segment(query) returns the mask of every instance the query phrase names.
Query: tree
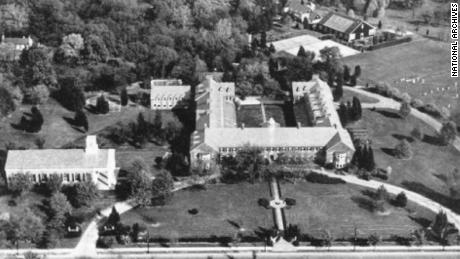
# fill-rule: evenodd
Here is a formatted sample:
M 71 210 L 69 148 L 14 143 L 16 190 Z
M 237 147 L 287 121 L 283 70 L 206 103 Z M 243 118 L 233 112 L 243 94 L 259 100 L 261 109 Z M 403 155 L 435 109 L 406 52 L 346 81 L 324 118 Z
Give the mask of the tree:
M 174 181 L 172 176 L 168 171 L 164 170 L 162 170 L 155 178 L 152 182 L 152 198 L 155 199 L 159 199 L 164 201 L 166 199 L 171 195 L 171 192 L 174 186 Z
M 107 222 L 106 224 L 110 226 L 117 226 L 117 225 L 120 221 L 120 216 L 118 212 L 115 207 L 114 205 L 112 208 L 112 210 L 107 220 Z
M 40 217 L 34 214 L 31 210 L 27 208 L 17 214 L 13 214 L 10 220 L 9 226 L 7 230 L 7 238 L 19 247 L 19 241 L 28 242 L 35 243 L 35 244 L 39 242 L 45 230 L 45 227 Z
M 276 51 L 275 47 L 274 47 L 273 43 L 270 43 L 269 48 L 269 52 L 271 53 L 275 53 Z
M 379 20 L 378 24 L 378 28 L 379 30 L 382 29 L 383 24 L 381 20 Z
M 436 216 L 430 226 L 431 233 L 440 240 L 443 245 L 449 245 L 449 236 L 454 235 L 459 231 L 448 221 L 447 214 L 443 211 L 441 210 Z
M 82 111 L 84 110 L 77 110 L 75 114 L 74 121 L 76 126 L 79 126 L 84 128 L 86 132 L 87 130 L 88 132 L 89 126 L 88 120 L 86 114 Z
M 303 46 L 300 46 L 299 51 L 298 49 L 297 57 L 307 57 L 307 54 Z
M 96 111 L 99 113 L 103 114 L 107 114 L 109 111 L 109 102 L 106 100 L 104 95 L 100 95 L 97 99 L 96 104 Z
M 360 162 L 363 164 L 364 162 L 364 166 L 363 167 L 369 172 L 374 170 L 376 166 L 373 150 L 371 146 L 369 145 L 365 153 L 366 154 L 366 158 Z
M 60 85 L 60 89 L 55 95 L 58 101 L 66 108 L 72 111 L 77 111 L 83 109 L 85 102 L 85 97 L 81 87 L 77 84 L 80 79 L 73 77 L 66 77 L 66 78 L 59 80 Z
M 440 139 L 442 144 L 447 145 L 452 144 L 456 137 L 458 133 L 457 130 L 457 126 L 455 122 L 453 121 L 449 121 L 445 123 L 444 123 L 440 131 Z
M 408 201 L 405 193 L 404 192 L 400 192 L 395 198 L 394 203 L 396 206 L 401 207 L 406 207 L 407 203 L 407 201 Z
M 34 132 L 39 132 L 41 129 L 44 122 L 43 116 L 42 115 L 39 109 L 35 106 L 34 105 L 31 109 L 31 118 L 28 122 L 28 123 L 27 127 L 29 131 Z
M 334 97 L 335 101 L 336 101 L 340 100 L 343 96 L 343 77 L 340 73 L 337 77 L 337 82 L 336 87 L 334 93 Z
M 406 139 L 402 139 L 399 144 L 397 144 L 394 150 L 394 153 L 397 158 L 404 159 L 409 159 L 413 156 L 413 152 L 411 148 L 410 144 Z
M 24 102 L 28 104 L 34 104 L 32 105 L 42 104 L 46 102 L 49 98 L 50 93 L 47 87 L 43 84 L 39 84 L 39 85 L 32 86 L 24 89 Z
M 120 97 L 120 101 L 122 106 L 126 106 L 128 103 L 128 96 L 126 87 L 125 87 L 121 90 Z
M 0 119 L 1 119 L 3 115 L 5 117 L 14 111 L 16 107 L 11 94 L 6 88 L 0 87 Z
M 34 46 L 26 50 L 21 53 L 20 63 L 24 69 L 22 73 L 24 82 L 27 88 L 39 85 L 45 85 L 48 89 L 52 90 L 56 90 L 57 82 L 56 73 L 53 66 L 51 62 L 50 50 L 43 47 Z
M 38 149 L 43 149 L 44 147 L 45 142 L 46 142 L 45 138 L 40 136 L 41 137 L 39 137 L 34 141 L 36 146 L 37 146 Z
M 343 126 L 346 126 L 349 121 L 349 112 L 347 108 L 347 107 L 344 102 L 341 102 L 339 108 L 339 113 L 338 111 L 339 117 Z
M 9 177 L 8 182 L 8 188 L 14 195 L 18 196 L 31 190 L 33 186 L 33 183 L 31 178 L 29 174 L 25 173 L 18 173 Z
M 145 162 L 142 158 L 136 158 L 131 161 L 128 167 L 124 169 L 127 173 L 126 181 L 127 187 L 127 192 L 130 198 L 134 199 L 139 206 L 146 206 L 150 204 L 152 196 L 151 185 L 151 176 L 150 168 Z
M 68 215 L 72 212 L 72 207 L 67 198 L 64 194 L 60 192 L 55 192 L 52 196 L 49 201 L 50 215 L 50 220 L 48 225 L 57 232 L 62 235 L 64 233 L 66 220 Z
M 355 75 L 351 75 L 350 80 L 350 86 L 356 86 L 357 84 L 357 79 Z
M 372 234 L 368 237 L 369 243 L 370 245 L 375 246 L 381 241 L 381 236 L 377 235 L 379 234 L 374 233 Z
M 61 188 L 63 181 L 63 179 L 61 175 L 57 174 L 51 174 L 48 179 L 44 184 L 46 189 L 49 194 L 53 194 L 59 192 Z
M 353 120 L 357 120 L 361 119 L 362 115 L 362 109 L 360 100 L 355 96 L 353 96 L 352 103 L 352 109 L 351 113 L 352 113 Z
M 414 128 L 411 132 L 411 136 L 415 139 L 421 141 L 424 139 L 424 134 L 423 130 L 419 127 L 418 126 Z
M 80 182 L 75 184 L 71 186 L 66 186 L 63 191 L 66 195 L 69 201 L 74 207 L 78 208 L 86 206 L 91 206 L 95 199 L 99 196 L 99 192 L 97 187 L 91 180 L 86 182 Z
M 351 75 L 350 74 L 350 70 L 349 66 L 345 65 L 343 67 L 343 79 L 345 83 L 348 83 L 350 80 Z
M 357 80 L 361 75 L 361 69 L 360 65 L 356 65 L 355 68 L 354 75 Z
M 403 118 L 407 118 L 407 117 L 411 112 L 411 107 L 409 102 L 407 102 L 403 101 L 401 104 L 399 111 L 400 116 Z

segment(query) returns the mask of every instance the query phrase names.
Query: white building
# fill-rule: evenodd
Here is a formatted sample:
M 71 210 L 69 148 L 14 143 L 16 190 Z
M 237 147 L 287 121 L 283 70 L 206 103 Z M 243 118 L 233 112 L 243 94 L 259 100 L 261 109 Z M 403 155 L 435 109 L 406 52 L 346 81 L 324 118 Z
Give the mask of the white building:
M 114 190 L 117 180 L 117 169 L 115 159 L 115 149 L 99 149 L 96 138 L 96 136 L 86 136 L 86 149 L 60 149 L 26 150 L 12 150 L 8 151 L 5 168 L 7 183 L 14 174 L 23 173 L 29 175 L 34 183 L 46 182 L 52 174 L 56 174 L 62 177 L 64 184 L 68 184 L 86 181 L 91 181 L 97 185 L 98 189 L 103 190 Z
M 170 110 L 174 108 L 178 108 L 183 107 L 187 105 L 190 99 L 191 89 L 191 85 L 182 85 L 182 81 L 175 79 L 171 80 L 165 79 L 160 79 L 156 80 L 151 80 L 151 97 L 150 95 L 151 102 L 151 110 Z
M 17 38 L 12 38 L 6 37 L 3 35 L 2 34 L 0 44 L 10 44 L 14 46 L 15 50 L 21 51 L 28 48 L 32 47 L 33 43 L 33 41 L 30 36 L 26 38 L 27 37 Z

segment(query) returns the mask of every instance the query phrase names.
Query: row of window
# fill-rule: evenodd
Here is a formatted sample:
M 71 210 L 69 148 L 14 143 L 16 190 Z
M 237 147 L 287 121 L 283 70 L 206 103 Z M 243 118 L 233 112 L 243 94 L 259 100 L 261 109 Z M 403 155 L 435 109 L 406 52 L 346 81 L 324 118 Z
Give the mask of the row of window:
M 263 148 L 264 151 L 269 152 L 277 152 L 296 151 L 308 151 L 312 152 L 314 151 L 316 152 L 321 150 L 323 148 L 321 147 L 308 147 L 302 146 L 304 147 L 269 147 Z M 242 148 L 227 148 L 223 147 L 225 148 L 219 148 L 219 152 L 223 153 L 232 152 L 236 152 Z
M 61 174 L 53 173 L 60 176 L 61 176 L 63 181 L 65 182 L 86 181 L 91 181 L 92 177 L 91 173 L 65 173 Z M 51 174 L 43 173 L 32 173 L 28 172 L 27 174 L 29 174 L 33 182 L 37 183 L 44 182 L 48 181 Z

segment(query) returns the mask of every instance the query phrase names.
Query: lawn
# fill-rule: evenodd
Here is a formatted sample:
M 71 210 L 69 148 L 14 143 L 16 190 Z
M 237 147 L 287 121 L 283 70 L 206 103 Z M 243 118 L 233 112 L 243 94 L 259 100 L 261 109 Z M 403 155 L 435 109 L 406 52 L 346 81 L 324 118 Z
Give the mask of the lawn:
M 231 185 L 208 185 L 205 190 L 185 190 L 175 193 L 167 205 L 163 206 L 148 208 L 137 208 L 122 214 L 121 219 L 124 224 L 144 223 L 148 226 L 151 238 L 204 238 L 213 236 L 224 237 L 233 237 L 237 231 L 238 225 L 246 229 L 245 236 L 256 237 L 255 231 L 258 231 L 261 227 L 266 229 L 273 227 L 273 223 L 272 212 L 259 206 L 257 202 L 259 198 L 270 198 L 269 187 L 267 183 L 254 184 L 242 183 Z M 189 214 L 189 211 L 195 208 L 199 211 L 196 215 Z M 151 225 L 156 222 L 159 223 L 159 226 Z
M 458 205 L 454 205 L 459 201 L 451 198 L 449 188 L 449 183 L 444 180 L 449 176 L 455 168 L 460 168 L 460 152 L 455 149 L 451 146 L 441 146 L 437 143 L 434 130 L 430 127 L 414 117 L 410 116 L 405 120 L 400 118 L 394 111 L 382 110 L 378 111 L 363 110 L 363 119 L 353 125 L 365 127 L 368 129 L 374 152 L 376 163 L 378 167 L 383 168 L 392 167 L 392 173 L 388 182 L 412 189 L 455 209 L 458 209 Z M 414 154 L 412 159 L 408 160 L 397 159 L 392 155 L 392 151 L 395 146 L 402 138 L 406 138 L 411 141 L 411 146 Z M 410 133 L 416 125 L 420 127 L 426 135 L 423 141 L 416 141 L 410 138 Z
M 454 86 L 455 78 L 450 78 L 450 46 L 448 43 L 435 41 L 424 39 L 420 39 L 412 42 L 365 53 L 344 59 L 347 64 L 353 67 L 359 64 L 362 68 L 362 75 L 360 79 L 360 84 L 372 83 L 384 81 L 397 88 L 402 92 L 407 92 L 414 98 L 419 98 L 425 103 L 435 103 L 439 106 L 448 108 L 453 114 L 460 110 L 458 94 L 458 88 Z M 400 78 L 414 78 L 419 76 L 425 82 L 412 83 L 400 82 Z
M 260 127 L 263 122 L 263 118 L 261 109 L 260 105 L 245 105 L 240 107 L 237 111 L 237 125 L 240 126 L 244 123 L 245 127 Z
M 267 104 L 263 106 L 265 106 L 266 118 L 268 120 L 271 118 L 273 118 L 276 122 L 280 124 L 280 127 L 285 127 L 286 125 L 286 120 L 284 112 L 282 105 L 273 105 Z
M 54 99 L 51 98 L 44 104 L 38 106 L 44 118 L 44 123 L 39 133 L 28 133 L 21 130 L 15 129 L 12 125 L 19 123 L 20 119 L 24 112 L 30 112 L 31 105 L 20 105 L 10 117 L 0 121 L 0 147 L 2 147 L 8 142 L 14 142 L 18 147 L 27 148 L 36 148 L 35 141 L 38 137 L 43 137 L 45 140 L 44 148 L 59 148 L 64 145 L 86 135 L 81 129 L 75 128 L 65 120 L 74 118 L 74 113 L 64 108 Z M 111 112 L 105 115 L 94 114 L 87 112 L 89 124 L 89 134 L 93 134 L 103 129 L 120 121 L 125 121 L 136 117 L 139 112 L 138 108 L 129 107 L 123 109 L 119 112 Z
M 364 188 L 348 184 L 326 185 L 303 182 L 297 184 L 285 183 L 281 185 L 282 196 L 296 199 L 296 205 L 290 208 L 285 210 L 286 219 L 288 223 L 296 224 L 300 227 L 302 234 L 309 234 L 318 237 L 326 230 L 330 231 L 335 239 L 347 239 L 353 236 L 354 227 L 358 227 L 358 235 L 361 237 L 367 237 L 371 234 L 376 233 L 383 238 L 388 238 L 392 235 L 399 235 L 406 236 L 412 231 L 421 227 L 418 223 L 409 218 L 409 215 L 431 219 L 435 215 L 421 208 L 419 213 L 410 213 L 405 209 L 393 207 L 389 205 L 386 207 L 392 212 L 388 215 L 379 215 L 364 207 L 360 200 L 365 199 L 370 201 L 369 197 L 363 194 Z
M 357 97 L 360 101 L 362 103 L 377 103 L 378 101 L 377 99 L 358 93 L 350 91 L 351 90 L 344 89 L 343 94 L 343 96 L 341 100 L 345 102 L 349 101 L 351 102 L 353 97 Z

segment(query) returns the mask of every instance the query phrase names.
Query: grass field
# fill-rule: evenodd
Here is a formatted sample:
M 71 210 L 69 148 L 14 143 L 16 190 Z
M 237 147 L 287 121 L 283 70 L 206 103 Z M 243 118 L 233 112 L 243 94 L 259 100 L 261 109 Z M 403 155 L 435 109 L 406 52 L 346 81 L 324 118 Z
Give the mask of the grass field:
M 261 127 L 262 123 L 264 122 L 262 110 L 260 105 L 245 105 L 240 107 L 237 111 L 237 124 L 240 125 L 243 123 L 245 124 L 245 127 Z M 283 127 L 286 125 L 286 120 L 283 108 L 281 105 L 271 104 L 264 105 L 265 109 L 265 114 L 267 122 L 271 117 L 272 118 Z
M 66 117 L 70 119 L 74 117 L 74 113 L 65 109 L 55 100 L 50 98 L 46 103 L 38 106 L 44 118 L 44 123 L 40 132 L 36 133 L 29 133 L 13 128 L 11 124 L 15 124 L 19 123 L 20 119 L 24 112 L 30 112 L 31 105 L 21 105 L 10 117 L 0 121 L 0 147 L 3 147 L 6 142 L 14 142 L 18 147 L 29 148 L 36 148 L 35 141 L 38 137 L 43 137 L 45 140 L 44 148 L 58 148 L 64 145 L 88 134 L 95 133 L 103 129 L 120 121 L 128 121 L 135 118 L 140 111 L 136 108 L 129 107 L 124 109 L 120 112 L 114 112 L 104 115 L 93 114 L 88 112 L 86 113 L 88 118 L 89 126 L 89 133 L 85 134 L 82 130 L 75 128 L 66 121 Z
M 388 209 L 392 212 L 388 215 L 379 215 L 363 207 L 357 200 L 362 199 L 371 200 L 361 192 L 365 189 L 349 184 L 327 185 L 315 184 L 307 182 L 303 182 L 295 184 L 286 183 L 281 185 L 281 189 L 283 197 L 295 198 L 297 202 L 295 206 L 285 210 L 286 219 L 288 223 L 297 224 L 300 228 L 302 233 L 319 237 L 325 229 L 330 231 L 335 239 L 347 239 L 353 236 L 354 227 L 358 227 L 358 233 L 360 237 L 366 237 L 373 233 L 379 234 L 382 238 L 388 238 L 392 235 L 401 235 L 405 236 L 414 230 L 420 228 L 418 223 L 409 218 L 409 216 L 428 218 L 432 220 L 433 214 L 421 209 L 419 213 L 410 213 L 405 209 L 398 208 L 388 205 Z
M 359 64 L 362 68 L 361 84 L 380 82 L 384 81 L 397 88 L 402 92 L 407 92 L 414 98 L 419 98 L 425 103 L 435 102 L 439 107 L 446 107 L 454 114 L 460 112 L 459 98 L 457 96 L 460 92 L 458 88 L 454 86 L 455 79 L 450 77 L 450 45 L 447 43 L 424 39 L 420 39 L 412 42 L 361 54 L 352 57 L 348 57 L 344 59 L 347 64 L 354 67 Z M 400 82 L 400 78 L 414 78 L 419 77 L 425 82 L 413 83 Z
M 378 167 L 383 168 L 392 167 L 392 173 L 389 179 L 389 182 L 411 189 L 417 186 L 417 191 L 449 206 L 459 208 L 455 203 L 459 201 L 450 198 L 449 183 L 444 180 L 456 168 L 460 168 L 460 152 L 455 149 L 451 146 L 441 146 L 437 143 L 434 130 L 430 127 L 417 119 L 410 116 L 405 120 L 400 118 L 394 111 L 383 110 L 372 111 L 366 109 L 363 113 L 363 117 L 355 126 L 367 127 L 371 139 L 376 161 Z M 411 146 L 414 154 L 412 159 L 408 160 L 397 159 L 392 155 L 392 151 L 396 144 L 403 138 L 412 141 Z M 415 126 L 419 126 L 425 134 L 424 141 L 415 141 L 410 138 L 410 133 Z
M 341 101 L 345 102 L 349 101 L 351 102 L 353 97 L 355 96 L 359 99 L 361 103 L 377 103 L 378 101 L 377 99 L 364 95 L 344 89 L 343 97 L 342 97 Z
M 121 215 L 122 223 L 131 225 L 142 222 L 148 226 L 151 237 L 160 237 L 169 239 L 173 237 L 190 238 L 201 237 L 222 236 L 233 237 L 238 229 L 237 225 L 246 229 L 245 236 L 257 236 L 253 231 L 258 231 L 260 227 L 265 228 L 269 228 L 273 227 L 273 223 L 272 212 L 257 205 L 258 198 L 270 198 L 269 187 L 267 183 L 255 184 L 241 183 L 243 184 L 225 185 L 209 185 L 206 190 L 185 190 L 175 193 L 167 205 L 158 207 L 148 208 L 138 208 Z M 190 215 L 189 210 L 197 208 L 199 212 L 195 215 Z M 152 226 L 153 222 L 158 222 L 160 226 L 156 227 Z

